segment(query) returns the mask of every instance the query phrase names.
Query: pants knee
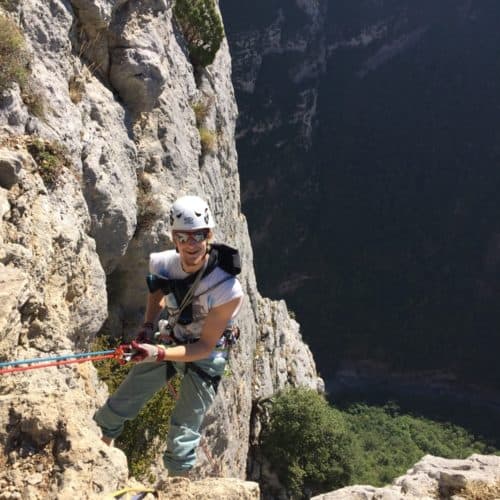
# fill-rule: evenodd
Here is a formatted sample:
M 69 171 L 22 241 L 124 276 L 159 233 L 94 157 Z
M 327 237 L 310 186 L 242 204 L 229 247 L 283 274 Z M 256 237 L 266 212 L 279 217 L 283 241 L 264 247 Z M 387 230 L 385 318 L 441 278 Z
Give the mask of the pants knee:
M 123 429 L 124 423 L 128 418 L 119 415 L 110 408 L 108 400 L 100 409 L 96 411 L 93 417 L 94 420 L 101 429 L 104 435 L 111 438 L 115 438 L 119 436 Z

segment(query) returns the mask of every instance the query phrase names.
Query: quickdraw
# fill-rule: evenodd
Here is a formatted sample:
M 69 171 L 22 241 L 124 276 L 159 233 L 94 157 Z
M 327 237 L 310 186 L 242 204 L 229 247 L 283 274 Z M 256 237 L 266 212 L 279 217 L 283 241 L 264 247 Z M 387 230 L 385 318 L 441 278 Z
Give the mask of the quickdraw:
M 5 374 L 25 371 L 50 367 L 94 361 L 98 361 L 106 359 L 116 359 L 120 364 L 124 364 L 128 362 L 133 353 L 125 350 L 126 346 L 120 346 L 113 350 L 90 352 L 51 357 L 37 358 L 7 362 L 0 362 L 0 374 Z M 21 365 L 29 365 L 27 366 L 19 366 Z

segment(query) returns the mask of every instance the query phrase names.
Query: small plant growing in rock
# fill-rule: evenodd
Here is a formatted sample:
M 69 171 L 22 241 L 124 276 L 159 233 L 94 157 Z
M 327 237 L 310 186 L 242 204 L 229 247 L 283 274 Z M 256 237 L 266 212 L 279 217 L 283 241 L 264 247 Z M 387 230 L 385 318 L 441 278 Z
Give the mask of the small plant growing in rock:
M 0 93 L 10 88 L 16 81 L 22 87 L 26 85 L 29 75 L 29 56 L 25 48 L 25 41 L 21 31 L 15 22 L 0 14 Z
M 27 149 L 35 161 L 38 167 L 38 171 L 45 185 L 49 188 L 53 188 L 60 179 L 65 168 L 69 168 L 71 164 L 70 160 L 66 157 L 66 152 L 62 146 L 56 143 L 45 141 L 38 139 L 30 139 L 27 143 Z
M 45 115 L 45 107 L 44 100 L 42 95 L 33 90 L 33 85 L 28 82 L 27 84 L 21 87 L 21 97 L 24 103 L 27 107 L 30 113 L 39 118 L 43 118 Z
M 162 208 L 161 204 L 157 198 L 155 198 L 151 192 L 151 186 L 147 178 L 147 174 L 143 174 L 139 179 L 137 194 L 137 230 L 146 230 L 151 228 L 154 222 L 162 212 Z
M 200 66 L 204 67 L 212 63 L 224 37 L 224 31 L 221 19 L 217 11 L 214 0 L 176 0 L 174 8 L 174 14 L 186 41 L 188 46 L 189 54 L 193 66 Z
M 192 108 L 195 115 L 197 126 L 201 126 L 204 122 L 208 116 L 211 106 L 213 102 L 213 97 L 212 99 L 204 98 L 206 99 L 201 99 L 191 104 L 191 108 Z
M 74 104 L 78 104 L 82 100 L 85 89 L 85 83 L 82 77 L 77 75 L 73 75 L 68 82 L 68 90 L 70 99 Z
M 45 115 L 44 103 L 40 94 L 35 91 L 30 80 L 30 57 L 26 49 L 24 37 L 18 26 L 11 20 L 4 16 L 0 15 L 0 93 L 12 87 L 14 83 L 18 84 L 21 90 L 21 97 L 30 112 L 41 119 Z M 9 5 L 15 5 L 12 1 Z
M 217 134 L 212 130 L 208 129 L 204 127 L 200 127 L 199 130 L 200 139 L 202 151 L 204 155 L 215 152 L 217 144 Z

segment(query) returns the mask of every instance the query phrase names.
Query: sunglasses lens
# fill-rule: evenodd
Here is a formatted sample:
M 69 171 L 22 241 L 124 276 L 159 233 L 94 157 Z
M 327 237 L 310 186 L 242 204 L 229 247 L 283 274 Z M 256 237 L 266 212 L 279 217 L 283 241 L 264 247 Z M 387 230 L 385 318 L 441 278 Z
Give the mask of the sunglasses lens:
M 196 242 L 201 242 L 205 240 L 206 238 L 206 234 L 204 231 L 200 231 L 192 234 L 192 235 Z
M 191 238 L 196 242 L 199 243 L 204 241 L 207 239 L 208 233 L 209 232 L 203 231 L 196 231 L 198 232 L 189 233 L 181 232 L 177 232 L 175 236 L 178 242 L 183 243 L 187 243 L 190 237 Z

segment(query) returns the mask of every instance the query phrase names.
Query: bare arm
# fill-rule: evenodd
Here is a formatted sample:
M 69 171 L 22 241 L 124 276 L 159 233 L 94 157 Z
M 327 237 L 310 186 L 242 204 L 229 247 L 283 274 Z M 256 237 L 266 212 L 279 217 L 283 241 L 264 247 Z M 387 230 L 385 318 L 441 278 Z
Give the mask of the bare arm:
M 145 317 L 144 322 L 147 323 L 155 323 L 162 309 L 163 292 L 160 290 L 158 290 L 153 293 L 148 293 L 147 300 Z
M 222 335 L 228 323 L 236 310 L 242 301 L 242 297 L 238 297 L 228 302 L 210 310 L 205 320 L 199 342 L 186 345 L 181 345 L 170 348 L 164 348 L 166 352 L 165 359 L 170 361 L 189 362 L 207 358 L 213 350 L 217 342 Z

